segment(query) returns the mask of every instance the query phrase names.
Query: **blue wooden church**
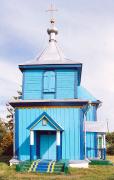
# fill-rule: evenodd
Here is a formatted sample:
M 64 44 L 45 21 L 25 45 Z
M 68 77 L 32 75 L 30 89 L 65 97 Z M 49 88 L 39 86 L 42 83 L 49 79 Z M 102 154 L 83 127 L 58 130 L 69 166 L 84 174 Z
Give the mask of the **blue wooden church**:
M 84 160 L 85 158 L 92 159 L 99 157 L 99 149 L 101 148 L 104 153 L 101 153 L 103 159 L 105 156 L 105 129 L 102 123 L 97 120 L 97 110 L 100 106 L 101 102 L 92 96 L 86 89 L 81 86 L 81 82 L 82 64 L 71 60 L 66 58 L 58 45 L 56 38 L 58 31 L 55 25 L 55 19 L 50 20 L 51 25 L 47 32 L 49 36 L 49 43 L 47 48 L 42 52 L 40 56 L 33 60 L 24 64 L 19 65 L 19 69 L 20 69 L 23 75 L 22 92 L 22 98 L 18 100 L 10 102 L 10 105 L 15 108 L 14 129 L 14 156 L 17 160 L 21 161 L 30 160 L 45 159 L 50 160 L 61 160 L 66 159 L 70 162 L 77 160 Z M 101 143 L 99 143 L 99 139 L 101 139 Z

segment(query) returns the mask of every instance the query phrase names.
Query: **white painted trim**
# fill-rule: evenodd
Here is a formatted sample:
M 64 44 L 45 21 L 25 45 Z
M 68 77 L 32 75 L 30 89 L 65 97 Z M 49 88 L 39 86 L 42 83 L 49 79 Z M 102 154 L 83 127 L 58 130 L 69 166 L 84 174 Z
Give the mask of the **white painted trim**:
M 104 147 L 102 148 L 106 148 L 106 143 L 105 134 L 103 134 L 103 145 Z
M 102 134 L 102 148 L 104 148 L 103 136 Z
M 31 130 L 30 133 L 30 145 L 34 145 L 34 131 Z
M 57 131 L 56 134 L 56 145 L 59 146 L 60 146 L 60 131 Z

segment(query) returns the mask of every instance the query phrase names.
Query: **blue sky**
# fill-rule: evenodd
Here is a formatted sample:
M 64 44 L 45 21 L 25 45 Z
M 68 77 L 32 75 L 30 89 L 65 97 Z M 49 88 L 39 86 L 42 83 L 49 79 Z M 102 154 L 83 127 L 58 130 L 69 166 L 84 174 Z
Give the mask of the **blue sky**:
M 56 14 L 56 25 L 59 31 L 58 40 L 59 44 L 62 48 L 66 57 L 83 63 L 82 83 L 84 87 L 88 89 L 96 98 L 101 100 L 103 103 L 102 107 L 98 110 L 98 119 L 100 120 L 109 121 L 109 126 L 110 130 L 114 130 L 114 107 L 113 103 L 114 99 L 114 34 L 114 0 L 97 0 L 93 1 L 89 0 L 79 0 L 81 1 L 73 0 L 68 1 L 62 0 L 55 0 L 54 3 L 59 11 Z M 5 0 L 0 0 L 0 82 L 1 86 L 0 91 L 0 116 L 3 117 L 5 116 L 5 102 L 11 98 L 17 91 L 21 84 L 21 74 L 18 69 L 18 64 L 32 59 L 41 53 L 43 49 L 47 46 L 48 42 L 48 36 L 46 31 L 49 26 L 49 19 L 50 15 L 44 11 L 50 6 L 51 0 Z

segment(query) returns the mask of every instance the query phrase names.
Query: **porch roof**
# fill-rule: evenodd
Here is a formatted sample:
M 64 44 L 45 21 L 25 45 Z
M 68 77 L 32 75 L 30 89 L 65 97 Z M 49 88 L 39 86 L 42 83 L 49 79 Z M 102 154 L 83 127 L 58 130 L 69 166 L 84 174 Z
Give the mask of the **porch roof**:
M 29 125 L 27 129 L 32 130 L 41 130 L 39 131 L 44 130 L 55 131 L 53 130 L 59 131 L 63 131 L 63 128 L 54 120 L 45 112 L 43 112 L 38 118 Z M 43 126 L 41 122 L 44 118 L 47 120 L 47 124 Z

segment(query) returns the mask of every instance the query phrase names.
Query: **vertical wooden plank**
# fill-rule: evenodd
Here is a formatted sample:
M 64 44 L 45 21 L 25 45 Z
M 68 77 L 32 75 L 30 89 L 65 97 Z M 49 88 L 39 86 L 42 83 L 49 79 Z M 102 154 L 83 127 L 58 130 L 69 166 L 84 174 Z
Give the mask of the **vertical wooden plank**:
M 74 145 L 75 147 L 74 142 L 74 113 L 73 108 L 70 108 L 69 111 L 69 136 L 70 140 L 69 149 L 70 153 L 69 151 L 70 157 L 71 160 L 75 159 L 74 154 L 75 154 L 74 151 L 75 148 Z
M 80 159 L 84 159 L 84 126 L 83 128 L 84 121 L 84 117 L 82 109 L 80 109 Z
M 74 98 L 77 98 L 78 97 L 78 93 L 77 89 L 78 85 L 78 72 L 79 71 L 75 70 L 74 75 L 75 76 L 74 79 Z
M 22 81 L 22 98 L 24 101 L 25 89 L 24 91 L 25 85 L 25 72 L 23 70 Z
M 24 99 L 33 99 L 31 100 L 36 99 L 41 99 L 42 97 L 42 75 L 43 71 L 41 70 L 26 70 L 24 73 L 24 89 L 23 87 L 24 93 L 23 91 L 24 97 L 23 95 Z
M 17 108 L 15 111 L 15 153 L 18 158 L 19 156 L 19 111 Z
M 23 129 L 22 116 L 22 109 L 19 109 L 19 159 L 22 160 L 23 160 L 23 149 L 22 145 L 23 141 Z
M 70 159 L 70 154 L 69 149 L 70 143 L 69 130 L 69 113 L 70 107 L 69 110 L 66 108 L 65 109 L 65 137 L 66 151 L 66 159 Z
M 78 141 L 79 137 L 80 137 L 78 127 L 79 129 L 78 125 L 79 127 L 78 122 L 78 117 L 79 119 L 78 115 L 78 111 L 75 107 L 74 111 L 75 121 L 75 159 L 79 159 L 78 155 L 79 153 L 78 154 L 79 149 L 78 151 L 79 147 L 79 139 Z
M 75 70 L 68 70 L 62 69 L 64 70 L 57 70 L 57 79 L 56 77 L 57 85 L 56 97 L 57 99 L 68 98 L 74 98 L 74 82 L 75 76 L 74 74 Z

